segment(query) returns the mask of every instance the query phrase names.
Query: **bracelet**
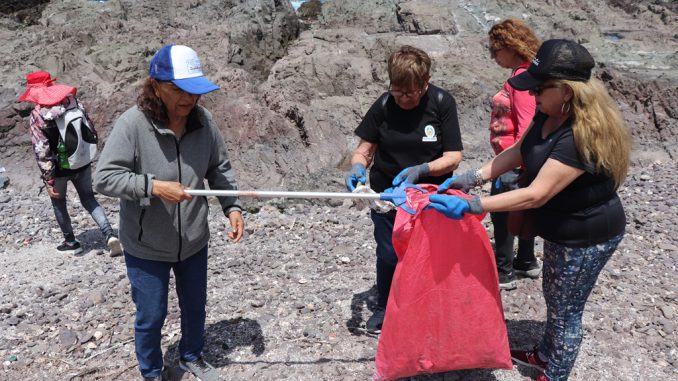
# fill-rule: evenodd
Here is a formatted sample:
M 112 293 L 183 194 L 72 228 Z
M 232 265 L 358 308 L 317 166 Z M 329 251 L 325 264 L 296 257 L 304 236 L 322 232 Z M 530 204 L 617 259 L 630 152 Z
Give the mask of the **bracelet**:
M 479 169 L 473 172 L 474 180 L 474 184 L 475 186 L 479 186 L 483 185 L 484 181 L 482 176 L 482 172 L 481 169 Z

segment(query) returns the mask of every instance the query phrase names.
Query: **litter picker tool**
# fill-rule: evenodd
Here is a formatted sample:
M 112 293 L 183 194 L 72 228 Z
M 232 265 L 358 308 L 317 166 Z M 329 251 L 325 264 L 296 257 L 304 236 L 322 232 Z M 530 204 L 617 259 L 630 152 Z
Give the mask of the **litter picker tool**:
M 414 188 L 423 191 L 423 189 L 412 184 L 404 184 L 395 188 L 390 188 L 387 192 L 379 193 L 360 193 L 338 192 L 306 192 L 284 191 L 237 190 L 212 190 L 186 189 L 185 192 L 194 196 L 231 196 L 242 197 L 265 198 L 300 198 L 304 199 L 321 198 L 355 199 L 372 200 L 383 200 L 392 202 L 395 205 L 411 214 L 415 214 L 414 210 L 408 206 L 406 188 Z

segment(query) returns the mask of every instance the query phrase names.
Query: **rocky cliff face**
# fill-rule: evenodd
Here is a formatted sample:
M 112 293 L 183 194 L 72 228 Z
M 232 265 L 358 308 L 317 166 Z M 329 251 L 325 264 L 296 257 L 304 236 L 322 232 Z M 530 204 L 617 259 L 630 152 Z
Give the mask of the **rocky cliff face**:
M 432 82 L 449 90 L 457 99 L 465 149 L 464 167 L 474 165 L 492 155 L 487 141 L 490 97 L 509 75 L 489 58 L 485 35 L 491 24 L 505 17 L 523 17 L 543 39 L 558 37 L 573 38 L 585 44 L 597 60 L 596 75 L 605 81 L 620 105 L 637 140 L 635 162 L 676 161 L 678 141 L 676 106 L 678 81 L 677 36 L 673 27 L 678 20 L 675 2 L 610 0 L 593 4 L 582 0 L 551 0 L 539 3 L 513 0 L 469 1 L 327 0 L 303 28 L 288 0 L 251 0 L 131 1 L 38 0 L 30 2 L 11 1 L 0 7 L 0 58 L 4 69 L 0 76 L 0 161 L 17 183 L 29 186 L 38 179 L 25 128 L 28 106 L 16 103 L 28 71 L 48 70 L 61 82 L 77 86 L 82 100 L 88 105 L 104 139 L 119 114 L 134 103 L 139 83 L 146 76 L 147 64 L 154 52 L 166 42 L 187 44 L 199 52 L 207 75 L 223 88 L 201 100 L 212 111 L 227 138 L 242 187 L 272 188 L 277 187 L 338 188 L 346 158 L 356 142 L 352 131 L 376 97 L 388 87 L 385 59 L 399 45 L 412 44 L 429 52 L 434 61 Z

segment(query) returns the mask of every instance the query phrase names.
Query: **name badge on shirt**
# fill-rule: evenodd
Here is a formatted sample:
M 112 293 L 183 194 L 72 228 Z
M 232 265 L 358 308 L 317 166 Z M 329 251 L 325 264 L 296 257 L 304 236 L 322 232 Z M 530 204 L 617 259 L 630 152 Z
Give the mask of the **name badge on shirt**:
M 438 140 L 436 134 L 434 127 L 431 125 L 427 125 L 424 130 L 425 136 L 421 138 L 423 142 L 435 142 Z

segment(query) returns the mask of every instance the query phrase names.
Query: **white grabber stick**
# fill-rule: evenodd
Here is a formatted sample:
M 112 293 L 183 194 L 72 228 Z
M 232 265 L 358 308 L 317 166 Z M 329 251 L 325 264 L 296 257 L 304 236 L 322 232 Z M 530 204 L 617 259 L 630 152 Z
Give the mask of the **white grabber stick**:
M 383 200 L 392 202 L 398 207 L 412 214 L 416 213 L 407 204 L 407 199 L 406 188 L 413 188 L 422 189 L 414 185 L 405 183 L 400 186 L 392 189 L 390 192 L 378 193 L 360 193 L 338 192 L 304 192 L 282 191 L 237 190 L 215 190 L 185 189 L 185 192 L 194 196 L 229 196 L 242 197 L 265 198 L 301 198 L 305 199 L 318 198 L 362 199 L 373 200 Z

